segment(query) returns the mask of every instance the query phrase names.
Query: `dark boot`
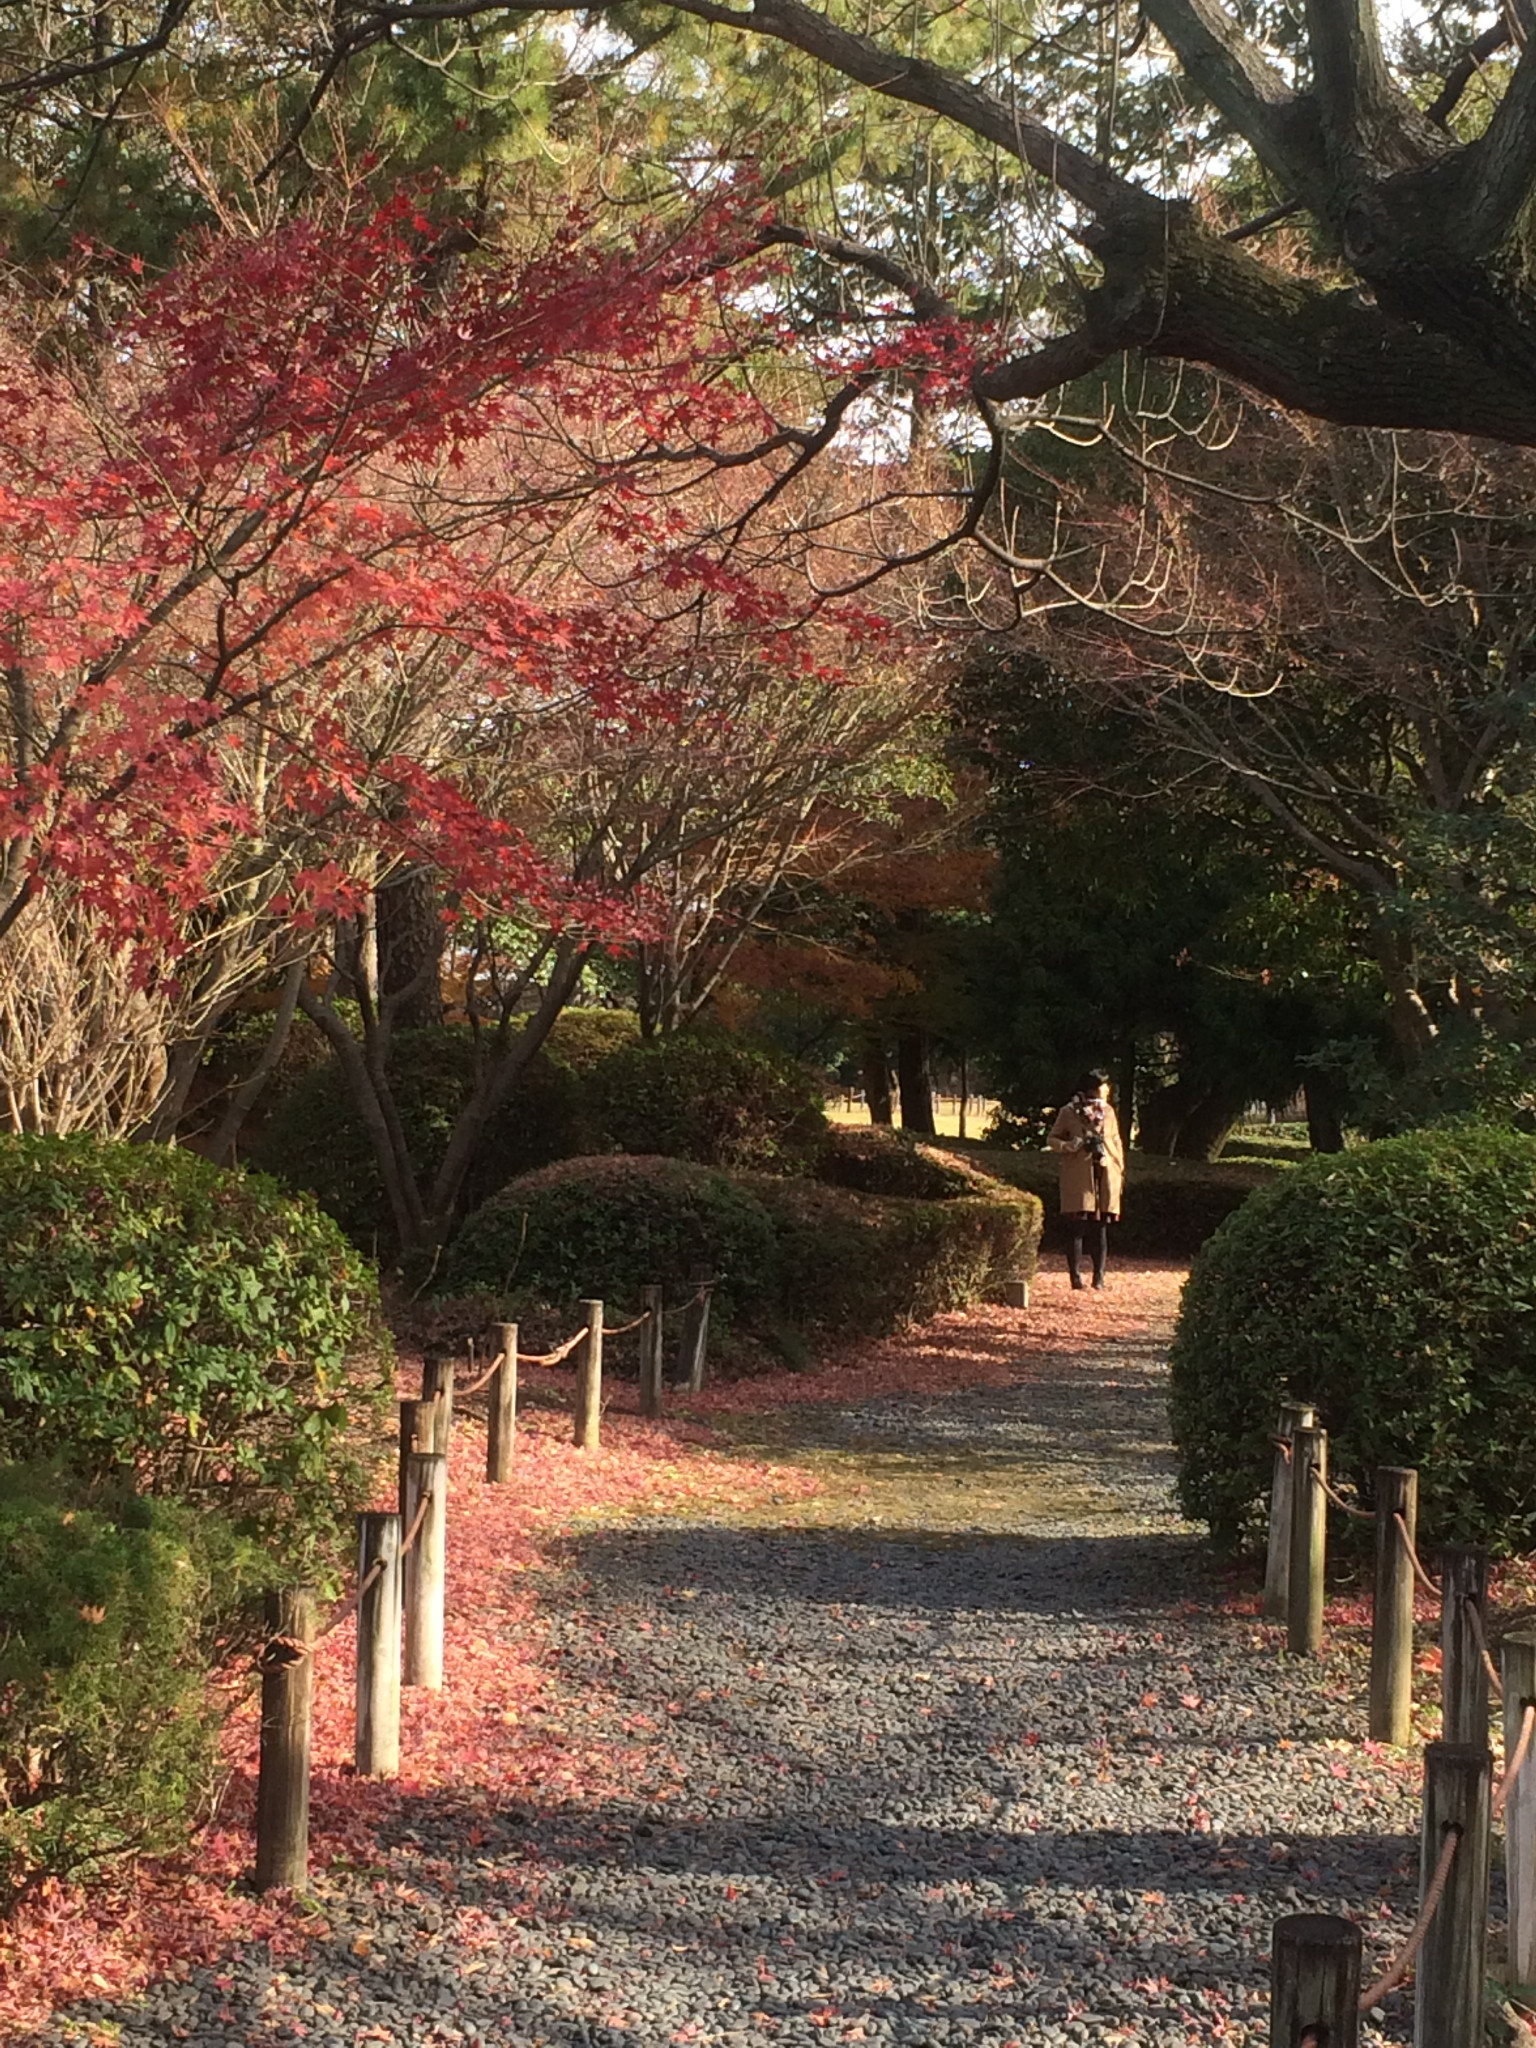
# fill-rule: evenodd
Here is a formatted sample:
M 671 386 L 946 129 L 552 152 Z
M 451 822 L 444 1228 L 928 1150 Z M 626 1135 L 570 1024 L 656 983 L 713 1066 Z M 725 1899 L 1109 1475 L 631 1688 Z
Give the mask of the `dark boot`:
M 1084 1286 L 1081 1268 L 1083 1241 L 1083 1226 L 1079 1221 L 1071 1225 L 1067 1248 L 1067 1262 L 1071 1287 L 1075 1290 L 1081 1290 Z
M 1107 1260 L 1107 1222 L 1101 1219 L 1089 1227 L 1094 1233 L 1092 1240 L 1093 1274 L 1093 1288 L 1102 1292 L 1105 1287 L 1105 1272 Z

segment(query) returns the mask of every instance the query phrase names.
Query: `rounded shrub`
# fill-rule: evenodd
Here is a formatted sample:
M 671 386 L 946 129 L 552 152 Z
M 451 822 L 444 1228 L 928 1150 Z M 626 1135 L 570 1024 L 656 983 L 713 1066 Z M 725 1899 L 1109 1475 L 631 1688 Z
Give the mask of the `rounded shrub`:
M 475 1208 L 511 1175 L 596 1147 L 598 1137 L 586 1110 L 587 1077 L 603 1060 L 636 1036 L 636 1021 L 630 1012 L 567 1010 L 487 1128 L 465 1189 L 464 1208 Z M 393 1226 L 372 1146 L 337 1063 L 330 1059 L 309 1071 L 273 1106 L 252 1154 L 258 1166 L 307 1193 L 365 1250 L 392 1244 Z M 476 1083 L 480 1050 L 467 1027 L 449 1026 L 397 1033 L 391 1045 L 391 1088 L 417 1177 L 430 1179 L 445 1154 L 452 1130 Z
M 659 1282 L 671 1292 L 688 1286 L 701 1267 L 721 1277 L 716 1299 L 726 1313 L 763 1302 L 773 1286 L 774 1230 L 758 1199 L 723 1172 L 669 1157 L 603 1156 L 564 1161 L 514 1179 L 470 1218 L 450 1248 L 443 1285 L 454 1293 L 521 1294 L 558 1305 L 591 1296 L 631 1306 L 643 1285 Z
M 779 1054 L 748 1046 L 718 1034 L 675 1034 L 634 1044 L 603 1061 L 592 1075 L 593 1112 L 603 1144 L 620 1152 L 677 1157 L 712 1166 L 795 1172 L 807 1170 L 826 1134 L 821 1083 L 803 1067 Z
M 973 1173 L 959 1163 L 897 1131 L 882 1127 L 831 1127 L 816 1162 L 816 1177 L 825 1183 L 863 1193 L 940 1201 L 975 1193 Z
M 56 1452 L 85 1476 L 131 1473 L 144 1493 L 221 1505 L 296 1566 L 327 1550 L 345 1514 L 368 1489 L 368 1426 L 388 1391 L 387 1355 L 372 1272 L 327 1217 L 264 1177 L 225 1172 L 176 1147 L 101 1142 L 89 1137 L 0 1137 L 0 1210 L 6 1222 L 6 1256 L 0 1264 L 0 1457 Z
M 217 1716 L 206 1675 L 224 1649 L 215 1634 L 265 1567 L 265 1558 L 233 1537 L 222 1517 L 136 1496 L 123 1484 L 84 1490 L 54 1466 L 0 1463 L 0 1913 L 28 1885 L 47 1875 L 78 1875 L 106 1856 L 175 1848 L 217 1784 Z
M 1256 1529 L 1270 1482 L 1277 1405 L 1287 1397 L 1313 1402 L 1328 1430 L 1332 1471 L 1369 1494 L 1376 1467 L 1391 1464 L 1419 1468 L 1421 1525 L 1430 1537 L 1528 1549 L 1536 1538 L 1536 1496 L 1530 1416 L 1536 1403 L 1536 1306 L 1531 1277 L 1536 1235 L 1536 1137 L 1472 1125 L 1409 1134 L 1303 1164 L 1251 1195 L 1193 1262 L 1173 1349 L 1171 1408 L 1183 1506 L 1227 1546 Z

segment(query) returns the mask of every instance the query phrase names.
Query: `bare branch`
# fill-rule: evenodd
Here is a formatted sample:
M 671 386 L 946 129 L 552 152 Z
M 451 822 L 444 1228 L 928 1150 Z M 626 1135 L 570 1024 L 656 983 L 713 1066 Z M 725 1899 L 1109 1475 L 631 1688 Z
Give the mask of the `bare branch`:
M 1450 117 L 1470 82 L 1486 61 L 1511 42 L 1512 34 L 1509 20 L 1503 16 L 1471 43 L 1447 74 L 1440 92 L 1426 110 L 1426 118 L 1447 129 Z

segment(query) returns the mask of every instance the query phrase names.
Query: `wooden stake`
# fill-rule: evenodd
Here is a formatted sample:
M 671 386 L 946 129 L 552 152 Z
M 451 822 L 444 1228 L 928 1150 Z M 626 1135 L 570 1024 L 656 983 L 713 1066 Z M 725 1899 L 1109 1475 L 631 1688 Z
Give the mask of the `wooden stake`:
M 506 1484 L 511 1482 L 515 1441 L 518 1370 L 518 1324 L 504 1323 L 498 1327 L 502 1362 L 489 1382 L 490 1401 L 488 1423 L 486 1476 L 489 1483 Z
M 416 1540 L 404 1560 L 404 1647 L 402 1683 L 431 1690 L 442 1690 L 445 1613 L 446 1521 L 448 1484 L 446 1458 L 440 1453 L 413 1452 L 407 1462 L 407 1482 L 403 1521 L 407 1536 L 415 1522 L 419 1505 L 429 1493 L 431 1498 Z
M 255 1889 L 302 1889 L 307 1880 L 309 1816 L 309 1779 L 313 1670 L 314 1595 L 309 1587 L 290 1587 L 266 1594 L 265 1619 L 270 1639 L 263 1659 L 256 1839 Z
M 1459 1829 L 1460 1837 L 1443 1895 L 1417 1960 L 1414 2048 L 1481 2048 L 1484 2038 L 1485 1956 L 1489 1895 L 1491 1759 L 1486 1746 L 1433 1743 L 1425 1751 L 1425 1793 L 1421 1850 L 1421 1906 L 1450 1828 Z
M 1358 2048 L 1362 1937 L 1359 1927 L 1340 1916 L 1298 1913 L 1275 1922 L 1272 1939 L 1270 2040 L 1273 2048 L 1298 2048 L 1310 2028 L 1325 2048 Z
M 713 1282 L 706 1279 L 698 1284 L 695 1295 L 685 1309 L 679 1352 L 677 1381 L 689 1392 L 700 1393 L 706 1384 L 707 1339 Z
M 1536 1752 L 1531 1753 L 1511 1785 L 1504 1808 L 1506 1889 L 1508 1894 L 1509 1976 L 1516 1985 L 1536 1986 Z M 1520 1632 L 1506 1636 L 1501 1647 L 1506 1768 L 1518 1745 L 1526 1707 L 1536 1702 L 1536 1633 Z
M 365 1583 L 376 1564 L 382 1566 L 378 1577 L 361 1598 L 357 1611 L 355 1765 L 358 1776 L 388 1778 L 398 1775 L 400 1756 L 401 1611 L 401 1523 L 398 1514 L 370 1512 L 359 1515 L 358 1584 Z
M 1288 1618 L 1289 1555 L 1290 1551 L 1290 1468 L 1288 1452 L 1279 1445 L 1288 1445 L 1297 1428 L 1316 1426 L 1316 1411 L 1310 1404 L 1284 1403 L 1280 1408 L 1276 1434 L 1279 1441 L 1275 1448 L 1269 1523 L 1267 1561 L 1262 1613 L 1266 1619 L 1283 1622 Z
M 599 1449 L 602 1389 L 604 1308 L 602 1301 L 589 1299 L 580 1303 L 586 1326 L 586 1337 L 577 1352 L 577 1365 L 573 1438 L 577 1447 L 592 1450 Z
M 1313 1427 L 1299 1427 L 1293 1432 L 1291 1461 L 1290 1556 L 1288 1583 L 1288 1649 L 1293 1655 L 1316 1655 L 1322 1644 L 1326 1556 L 1326 1497 L 1314 1477 L 1327 1478 L 1327 1431 Z
M 1487 1551 L 1477 1546 L 1449 1545 L 1441 1553 L 1442 1740 L 1486 1748 L 1489 1736 L 1489 1679 L 1482 1652 L 1484 1639 L 1478 1624 L 1485 1620 L 1488 1567 Z
M 643 1417 L 660 1417 L 663 1410 L 664 1343 L 663 1290 L 659 1285 L 648 1285 L 641 1289 L 641 1306 L 650 1315 L 640 1332 L 639 1408 Z
M 1416 1535 L 1418 1475 L 1412 1468 L 1378 1468 L 1375 1479 L 1376 1541 L 1369 1718 L 1369 1732 L 1372 1739 L 1404 1747 L 1411 1739 L 1412 1676 L 1415 1581 L 1411 1561 L 1396 1518 L 1401 1515 L 1410 1539 Z
M 432 1446 L 422 1441 L 424 1418 L 428 1412 L 426 1404 L 418 1399 L 402 1400 L 398 1405 L 399 1461 L 397 1497 L 402 1516 L 406 1515 L 406 1477 L 409 1458 L 416 1452 Z
M 451 1444 L 455 1374 L 455 1363 L 451 1359 L 423 1363 L 423 1404 L 430 1404 L 432 1411 L 432 1450 L 447 1457 Z

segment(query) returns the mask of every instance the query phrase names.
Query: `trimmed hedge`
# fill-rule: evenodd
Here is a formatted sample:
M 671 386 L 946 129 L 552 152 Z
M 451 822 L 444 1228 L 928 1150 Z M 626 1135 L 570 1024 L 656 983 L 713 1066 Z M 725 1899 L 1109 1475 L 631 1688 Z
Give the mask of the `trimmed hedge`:
M 957 1161 L 891 1128 L 832 1126 L 816 1162 L 816 1177 L 824 1183 L 862 1193 L 943 1201 L 972 1193 L 974 1174 Z
M 1536 1540 L 1536 1266 L 1536 1139 L 1491 1127 L 1471 1126 L 1413 1133 L 1298 1166 L 1249 1199 L 1195 1260 L 1172 1355 L 1172 1413 L 1183 1506 L 1229 1546 L 1258 1528 L 1270 1480 L 1275 1410 L 1285 1397 L 1315 1402 L 1328 1429 L 1333 1472 L 1369 1494 L 1376 1466 L 1395 1463 L 1420 1469 L 1420 1526 L 1431 1540 L 1476 1540 L 1500 1549 L 1529 1549 Z
M 638 1027 L 632 1013 L 570 1009 L 563 1012 L 507 1102 L 492 1120 L 466 1186 L 465 1208 L 475 1208 L 511 1175 L 599 1146 L 599 1137 L 587 1106 L 589 1078 L 602 1062 L 635 1037 Z M 361 1248 L 371 1251 L 392 1244 L 393 1226 L 369 1139 L 335 1060 L 329 1059 L 306 1074 L 274 1105 L 252 1152 L 256 1165 L 311 1195 Z M 392 1046 L 391 1069 L 393 1091 L 414 1168 L 427 1178 L 442 1161 L 453 1126 L 475 1083 L 479 1051 L 467 1027 L 445 1027 L 397 1033 Z
M 370 1479 L 362 1432 L 388 1399 L 390 1374 L 374 1276 L 326 1216 L 261 1176 L 227 1173 L 176 1147 L 106 1143 L 89 1137 L 0 1137 L 0 1210 L 6 1222 L 6 1255 L 0 1266 L 0 1456 L 23 1457 L 46 1445 L 88 1478 L 133 1472 L 142 1491 L 222 1507 L 271 1545 L 273 1562 L 297 1571 L 328 1550 Z
M 592 1074 L 592 1111 L 603 1146 L 621 1152 L 682 1158 L 708 1166 L 786 1172 L 806 1172 L 824 1140 L 826 1128 L 820 1080 L 791 1059 L 712 1033 L 683 1033 L 636 1043 L 604 1060 Z
M 106 1856 L 178 1847 L 217 1783 L 217 1715 L 207 1686 L 215 1623 L 265 1570 L 266 1560 L 233 1538 L 221 1518 L 134 1496 L 126 1486 L 99 1489 L 88 1497 L 51 1467 L 0 1464 L 0 1912 L 39 1877 L 81 1875 Z
M 1258 1162 L 1203 1162 L 1168 1160 L 1160 1155 L 1133 1152 L 1128 1157 L 1123 1216 L 1111 1233 L 1111 1257 L 1191 1258 L 1257 1188 L 1268 1186 L 1280 1169 Z M 1034 1193 L 1045 1205 L 1047 1247 L 1057 1250 L 1065 1243 L 1059 1208 L 1059 1167 L 1056 1155 L 1038 1150 L 1013 1150 L 943 1140 L 943 1149 L 951 1158 L 973 1164 L 995 1178 Z
M 948 1202 L 874 1197 L 782 1176 L 725 1172 L 684 1161 L 628 1156 L 562 1162 L 512 1182 L 470 1219 L 450 1251 L 443 1278 L 444 1290 L 561 1305 L 595 1293 L 628 1310 L 645 1283 L 659 1280 L 673 1295 L 687 1290 L 699 1266 L 722 1275 L 716 1299 L 725 1321 L 770 1337 L 788 1329 L 879 1332 L 973 1301 L 1007 1275 L 1032 1273 L 1041 1224 L 1039 1202 L 976 1176 L 960 1175 L 961 1185 L 979 1190 Z

